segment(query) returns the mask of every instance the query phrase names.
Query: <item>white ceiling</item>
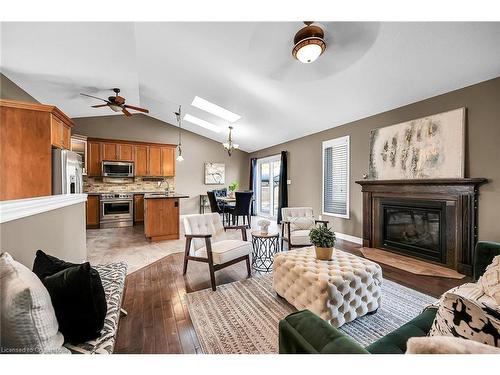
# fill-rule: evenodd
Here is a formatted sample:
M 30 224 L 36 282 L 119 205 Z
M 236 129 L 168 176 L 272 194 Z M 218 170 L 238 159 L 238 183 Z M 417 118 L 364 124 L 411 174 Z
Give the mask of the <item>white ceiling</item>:
M 291 57 L 293 34 L 303 25 L 298 22 L 246 23 L 198 23 L 1 23 L 1 67 L 3 73 L 41 102 L 56 105 L 71 117 L 98 116 L 114 114 L 109 108 L 93 109 L 94 100 L 79 96 L 80 91 L 102 97 L 111 96 L 110 87 L 120 87 L 127 103 L 149 108 L 152 117 L 175 124 L 174 109 L 181 103 L 186 112 L 224 127 L 225 131 L 217 134 L 186 122 L 184 128 L 219 141 L 227 139 L 226 122 L 189 105 L 196 95 L 206 99 L 242 116 L 234 125 L 233 137 L 243 150 L 250 152 L 362 118 L 495 77 L 500 76 L 500 23 L 355 23 L 332 22 L 320 23 L 325 27 L 328 49 L 314 64 L 301 64 Z

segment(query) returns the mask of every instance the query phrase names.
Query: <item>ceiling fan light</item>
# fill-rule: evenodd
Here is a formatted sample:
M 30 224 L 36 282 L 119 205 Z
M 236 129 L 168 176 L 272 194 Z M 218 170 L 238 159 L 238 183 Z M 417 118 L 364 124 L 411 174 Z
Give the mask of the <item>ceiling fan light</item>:
M 296 59 L 303 63 L 311 63 L 315 61 L 324 51 L 326 49 L 326 45 L 323 39 L 317 38 L 308 38 L 301 41 L 294 46 L 292 53 Z
M 113 111 L 117 112 L 121 112 L 122 110 L 122 108 L 120 106 L 111 104 L 109 106 Z

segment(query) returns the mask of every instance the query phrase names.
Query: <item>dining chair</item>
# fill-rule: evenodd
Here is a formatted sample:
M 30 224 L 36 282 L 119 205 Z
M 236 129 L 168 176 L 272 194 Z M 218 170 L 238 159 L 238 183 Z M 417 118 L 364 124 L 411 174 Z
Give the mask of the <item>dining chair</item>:
M 239 225 L 239 216 L 243 216 L 243 225 L 250 227 L 251 225 L 251 208 L 253 193 L 252 191 L 246 191 L 244 192 L 235 192 L 235 199 L 236 199 L 234 207 L 235 208 L 229 209 L 233 224 Z

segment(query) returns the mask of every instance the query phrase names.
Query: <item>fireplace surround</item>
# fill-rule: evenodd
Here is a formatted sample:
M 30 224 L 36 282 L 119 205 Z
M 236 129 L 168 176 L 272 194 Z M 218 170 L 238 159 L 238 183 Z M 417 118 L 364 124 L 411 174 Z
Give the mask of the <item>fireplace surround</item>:
M 413 257 L 450 268 L 467 275 L 472 275 L 472 267 L 475 245 L 477 241 L 477 218 L 479 186 L 488 180 L 482 178 L 463 178 L 459 179 L 369 180 L 355 181 L 362 186 L 363 200 L 363 246 L 377 248 Z

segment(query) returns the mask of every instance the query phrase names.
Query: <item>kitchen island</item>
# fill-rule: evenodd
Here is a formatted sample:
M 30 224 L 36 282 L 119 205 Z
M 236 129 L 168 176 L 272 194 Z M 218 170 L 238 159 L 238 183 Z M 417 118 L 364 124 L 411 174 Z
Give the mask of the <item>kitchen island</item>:
M 145 236 L 151 241 L 155 241 L 179 239 L 180 227 L 180 199 L 185 198 L 189 198 L 189 196 L 175 193 L 146 193 L 144 196 L 144 220 Z

